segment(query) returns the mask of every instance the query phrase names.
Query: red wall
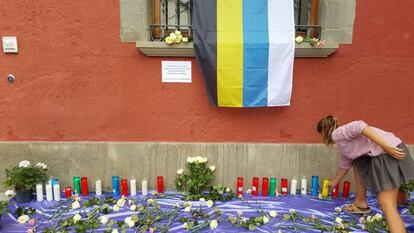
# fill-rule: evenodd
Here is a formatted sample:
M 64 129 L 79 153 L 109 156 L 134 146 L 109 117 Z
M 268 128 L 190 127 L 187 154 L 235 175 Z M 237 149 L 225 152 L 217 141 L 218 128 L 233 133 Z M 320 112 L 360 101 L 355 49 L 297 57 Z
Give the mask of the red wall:
M 414 22 L 411 17 L 414 4 L 412 0 L 393 1 L 379 0 L 373 4 L 369 1 L 357 1 L 357 7 L 353 45 L 342 45 L 330 58 L 311 58 L 295 59 L 293 94 L 290 107 L 247 109 L 216 108 L 209 106 L 200 74 L 194 59 L 180 59 L 193 61 L 193 84 L 161 84 L 161 60 L 181 60 L 174 58 L 149 58 L 139 53 L 133 43 L 120 43 L 119 0 L 102 1 L 97 4 L 93 1 L 0 1 L 0 36 L 14 35 L 18 37 L 20 53 L 16 55 L 0 53 L 0 140 L 36 140 L 67 141 L 71 140 L 138 141 L 180 141 L 304 143 L 321 142 L 315 131 L 315 123 L 325 114 L 335 114 L 344 122 L 362 118 L 369 124 L 394 132 L 407 143 L 414 144 L 414 90 Z M 9 85 L 5 79 L 10 72 L 16 76 L 16 82 Z

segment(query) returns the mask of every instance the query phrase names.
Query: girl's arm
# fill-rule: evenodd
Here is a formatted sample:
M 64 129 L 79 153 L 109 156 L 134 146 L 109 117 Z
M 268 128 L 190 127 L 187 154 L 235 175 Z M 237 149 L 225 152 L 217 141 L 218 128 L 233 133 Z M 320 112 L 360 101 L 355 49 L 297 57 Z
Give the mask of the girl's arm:
M 365 127 L 364 127 L 361 133 L 361 134 L 365 136 L 377 144 L 386 152 L 391 156 L 395 158 L 400 160 L 405 158 L 406 154 L 405 154 L 404 150 L 401 149 L 393 146 L 388 143 L 374 131 L 371 127 L 367 126 Z
M 344 178 L 347 173 L 348 173 L 349 169 L 339 168 L 338 168 L 335 178 L 330 182 L 329 186 L 335 187 L 333 186 L 335 186 Z

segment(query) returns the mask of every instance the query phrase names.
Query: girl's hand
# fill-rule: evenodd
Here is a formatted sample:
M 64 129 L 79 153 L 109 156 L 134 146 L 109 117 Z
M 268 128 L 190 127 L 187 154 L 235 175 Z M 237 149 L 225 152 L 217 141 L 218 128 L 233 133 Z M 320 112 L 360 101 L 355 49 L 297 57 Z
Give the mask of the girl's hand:
M 330 188 L 333 188 L 338 184 L 333 182 L 334 181 L 328 181 L 330 182 L 326 185 Z
M 390 146 L 385 149 L 385 150 L 389 155 L 396 159 L 401 160 L 405 158 L 406 156 L 405 151 L 402 149 L 395 147 Z

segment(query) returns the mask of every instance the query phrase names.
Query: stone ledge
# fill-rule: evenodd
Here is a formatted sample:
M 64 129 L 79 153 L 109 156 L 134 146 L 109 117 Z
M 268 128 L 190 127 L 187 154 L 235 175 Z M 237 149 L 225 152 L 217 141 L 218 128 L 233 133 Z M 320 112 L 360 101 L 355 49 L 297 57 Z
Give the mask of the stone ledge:
M 193 44 L 192 42 L 188 43 L 185 43 L 169 45 L 163 42 L 141 41 L 137 41 L 136 46 L 141 52 L 147 56 L 152 56 L 175 57 L 193 57 L 195 56 Z M 299 45 L 296 44 L 295 57 L 327 57 L 333 53 L 338 49 L 338 44 L 328 44 L 323 47 L 315 47 L 307 43 L 304 43 Z

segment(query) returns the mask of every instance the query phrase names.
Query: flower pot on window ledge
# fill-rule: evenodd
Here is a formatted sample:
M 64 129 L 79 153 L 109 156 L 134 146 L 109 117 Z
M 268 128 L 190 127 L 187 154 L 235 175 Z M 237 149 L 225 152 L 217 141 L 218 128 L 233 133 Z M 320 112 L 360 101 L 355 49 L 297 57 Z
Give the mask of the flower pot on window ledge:
M 16 193 L 15 200 L 20 203 L 26 203 L 31 202 L 33 196 L 32 194 L 32 190 L 23 190 L 17 191 L 16 189 Z

